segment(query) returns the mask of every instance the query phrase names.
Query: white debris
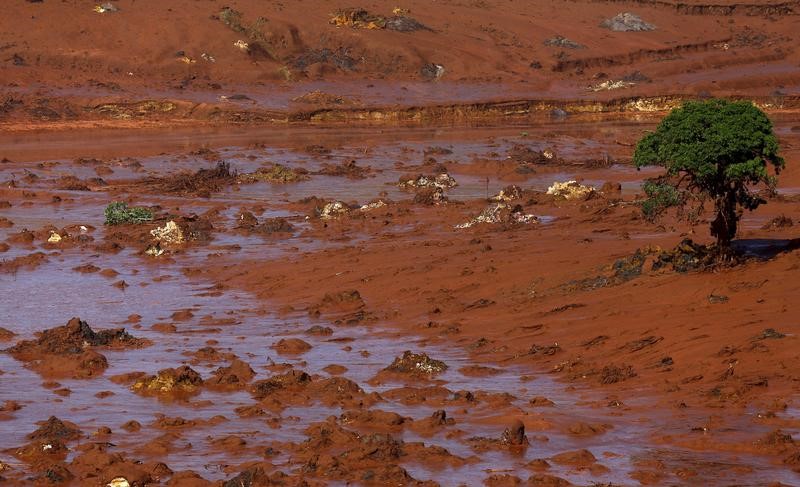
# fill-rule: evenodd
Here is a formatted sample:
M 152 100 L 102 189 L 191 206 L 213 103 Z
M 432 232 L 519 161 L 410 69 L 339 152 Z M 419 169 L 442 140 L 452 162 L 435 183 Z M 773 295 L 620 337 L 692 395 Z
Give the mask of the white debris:
M 42 451 L 48 451 L 54 448 L 52 444 L 44 444 L 42 447 Z
M 49 243 L 57 243 L 61 242 L 62 238 L 62 236 L 54 231 L 51 231 L 49 237 L 47 241 Z
M 169 244 L 181 244 L 185 242 L 185 238 L 182 230 L 173 220 L 169 220 L 164 227 L 161 227 L 151 230 L 151 234 L 157 241 Z
M 79 228 L 80 232 L 82 233 L 86 233 L 88 232 L 88 228 L 86 226 L 82 225 Z
M 322 219 L 333 219 L 349 213 L 350 209 L 347 205 L 340 201 L 333 201 L 325 205 L 320 212 L 319 217 Z
M 630 87 L 635 85 L 635 83 L 622 80 L 615 81 L 611 80 L 608 80 L 591 87 L 590 88 L 593 92 L 621 89 Z
M 402 188 L 433 188 L 448 189 L 457 186 L 458 184 L 454 178 L 447 173 L 442 173 L 435 176 L 420 175 L 414 179 L 403 181 L 398 185 Z
M 93 10 L 98 13 L 107 13 L 111 12 L 111 13 L 120 11 L 119 10 L 119 8 L 109 2 L 99 5 L 95 6 Z
M 203 52 L 202 54 L 201 52 L 201 58 L 206 61 L 211 63 L 215 63 L 215 58 L 211 55 L 207 53 Z
M 117 477 L 113 479 L 107 484 L 107 487 L 130 487 L 130 483 L 129 482 L 126 478 L 122 477 Z
M 538 218 L 532 214 L 525 214 L 520 206 L 511 206 L 503 202 L 499 202 L 491 204 L 484 209 L 480 215 L 465 223 L 454 226 L 458 229 L 469 228 L 478 224 L 515 223 L 523 224 L 538 223 Z
M 387 206 L 386 203 L 381 200 L 379 200 L 374 202 L 363 205 L 359 208 L 360 211 L 365 212 L 371 211 L 379 208 Z
M 249 44 L 243 40 L 242 41 L 241 39 L 234 42 L 234 46 L 243 51 L 247 51 L 249 48 Z
M 151 256 L 156 257 L 161 256 L 164 252 L 164 251 L 160 246 L 159 244 L 154 244 L 156 245 L 151 245 L 145 250 L 145 254 Z
M 496 195 L 490 199 L 494 201 L 504 202 L 508 202 L 513 200 L 520 199 L 522 195 L 521 189 L 517 185 L 512 185 L 503 189 Z
M 583 185 L 573 180 L 569 181 L 563 182 L 554 182 L 553 185 L 548 188 L 547 194 L 562 198 L 569 200 L 576 199 L 583 199 L 596 191 L 594 187 Z

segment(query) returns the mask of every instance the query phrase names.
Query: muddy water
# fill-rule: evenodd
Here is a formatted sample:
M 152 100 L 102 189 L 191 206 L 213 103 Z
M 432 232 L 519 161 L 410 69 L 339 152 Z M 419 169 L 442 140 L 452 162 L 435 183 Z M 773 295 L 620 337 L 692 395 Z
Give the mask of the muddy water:
M 347 376 L 369 391 L 383 392 L 403 384 L 388 382 L 372 388 L 366 382 L 406 348 L 413 347 L 413 340 L 403 343 L 381 336 L 380 328 L 349 328 L 335 332 L 335 338 L 354 338 L 352 351 L 337 341 L 311 339 L 301 332 L 312 324 L 302 317 L 278 320 L 247 295 L 231 292 L 208 297 L 207 283 L 186 281 L 177 267 L 143 267 L 133 258 L 91 260 L 96 265 L 118 268 L 129 286 L 124 292 L 110 286 L 109 279 L 93 275 L 79 277 L 68 268 L 84 261 L 79 256 L 63 256 L 63 260 L 11 278 L 3 277 L 2 309 L 10 311 L 6 323 L 24 338 L 33 331 L 61 323 L 64 317 L 79 316 L 98 328 L 123 323 L 128 314 L 142 314 L 142 326 L 130 330 L 138 336 L 152 339 L 156 344 L 143 350 L 107 353 L 111 366 L 104 377 L 92 380 L 60 380 L 60 384 L 74 392 L 64 398 L 39 385 L 41 379 L 4 354 L 0 356 L 0 369 L 5 371 L 0 401 L 15 399 L 25 406 L 12 420 L 4 423 L 6 445 L 24 444 L 26 434 L 35 428 L 34 423 L 53 414 L 76 423 L 87 433 L 106 425 L 116 432 L 126 421 L 135 420 L 145 425 L 141 433 L 116 435 L 115 442 L 122 451 L 137 451 L 142 444 L 164 433 L 151 425 L 161 415 L 191 419 L 226 418 L 218 425 L 184 429 L 171 452 L 161 459 L 174 469 L 194 469 L 208 478 L 225 478 L 227 465 L 260 458 L 258 449 L 230 454 L 208 446 L 211 439 L 234 435 L 256 443 L 266 435 L 273 441 L 302 441 L 304 426 L 343 411 L 320 406 L 287 409 L 278 415 L 284 420 L 279 430 L 268 427 L 262 419 L 242 419 L 233 410 L 253 403 L 248 393 L 217 393 L 206 391 L 186 402 L 164 402 L 134 394 L 125 387 L 111 382 L 107 377 L 135 370 L 150 373 L 188 361 L 184 353 L 198 350 L 214 339 L 216 348 L 232 352 L 250 363 L 261 379 L 270 375 L 263 368 L 272 362 L 289 362 L 313 374 L 328 375 L 321 369 L 333 363 L 346 366 Z M 466 467 L 437 469 L 410 464 L 405 466 L 415 478 L 430 478 L 448 485 L 467 483 L 490 472 L 522 472 L 529 461 L 580 448 L 590 449 L 610 471 L 602 476 L 553 467 L 551 471 L 581 485 L 594 481 L 625 483 L 638 458 L 678 459 L 697 465 L 718 465 L 717 470 L 703 471 L 703 480 L 763 482 L 769 480 L 795 481 L 795 474 L 781 472 L 759 457 L 723 453 L 695 452 L 667 446 L 647 447 L 651 438 L 666 430 L 677 429 L 683 421 L 700 424 L 704 418 L 672 418 L 661 413 L 628 415 L 623 411 L 601 406 L 607 399 L 587 391 L 569 390 L 546 375 L 508 367 L 491 378 L 468 377 L 457 371 L 471 361 L 452 349 L 430 346 L 419 349 L 450 364 L 450 370 L 439 378 L 449 389 L 498 393 L 509 392 L 518 398 L 512 403 L 527 420 L 543 419 L 554 428 L 528 434 L 537 436 L 523 455 L 493 452 L 476 454 L 460 441 L 443 437 L 423 438 L 409 432 L 400 435 L 403 440 L 443 446 L 456 455 L 473 459 Z M 507 413 L 499 415 L 495 408 L 478 405 L 467 412 L 448 411 L 468 436 L 498 437 Z M 277 357 L 269 347 L 281 337 L 299 336 L 315 347 L 298 360 Z M 564 432 L 566 426 L 577 421 L 611 424 L 614 428 L 594 439 L 577 439 Z M 178 333 L 166 335 L 148 330 L 149 324 L 168 321 L 172 311 L 194 309 L 197 319 L 178 325 Z M 419 419 L 431 415 L 432 408 L 381 402 L 375 407 Z M 541 413 L 525 405 L 533 396 L 546 396 L 557 404 Z M 204 326 L 202 321 L 214 318 L 233 320 L 232 324 Z M 738 465 L 753 468 L 749 475 L 734 474 L 727 468 Z M 193 365 L 206 377 L 217 365 Z M 94 395 L 104 390 L 115 393 L 100 400 Z M 369 357 L 361 356 L 360 350 L 369 350 Z M 140 269 L 136 274 L 125 269 Z
M 498 140 L 495 132 L 480 142 L 466 142 L 450 134 L 426 133 L 422 141 L 403 133 L 378 135 L 381 140 L 396 139 L 366 150 L 351 142 L 335 146 L 329 159 L 316 158 L 290 147 L 254 148 L 243 145 L 213 146 L 223 158 L 245 173 L 268 160 L 316 171 L 324 162 L 356 158 L 359 164 L 372 167 L 376 174 L 361 181 L 321 176 L 290 186 L 261 184 L 245 186 L 202 201 L 136 195 L 138 204 L 168 203 L 199 213 L 214 205 L 224 205 L 228 223 L 240 207 L 257 203 L 267 206 L 264 216 L 287 216 L 300 222 L 294 237 L 278 242 L 238 235 L 221 227 L 210 245 L 191 249 L 170 262 L 146 260 L 127 251 L 113 256 L 72 250 L 49 250 L 49 261 L 35 269 L 0 275 L 0 305 L 4 326 L 24 339 L 41 330 L 62 324 L 77 315 L 96 329 L 124 325 L 136 336 L 152 339 L 154 345 L 138 350 L 104 352 L 111 366 L 102 377 L 89 380 L 58 380 L 71 394 L 59 395 L 37 375 L 6 354 L 0 354 L 0 401 L 15 400 L 25 407 L 1 423 L 4 446 L 22 445 L 37 423 L 52 415 L 75 422 L 87 435 L 105 425 L 113 430 L 115 447 L 145 460 L 151 456 L 145 444 L 166 432 L 156 424 L 160 415 L 205 421 L 198 425 L 182 428 L 167 454 L 157 456 L 174 470 L 192 469 L 209 479 L 229 478 L 246 461 L 263 459 L 266 444 L 303 441 L 307 425 L 341 414 L 343 410 L 315 404 L 270 413 L 269 417 L 241 418 L 235 410 L 255 403 L 247 392 L 221 393 L 206 390 L 186 401 L 166 401 L 134 394 L 125 386 L 109 380 L 114 375 L 138 371 L 149 373 L 191 362 L 190 354 L 210 344 L 251 364 L 259 380 L 273 375 L 269 368 L 280 362 L 325 377 L 328 364 L 346 366 L 345 376 L 370 392 L 384 393 L 407 383 L 389 381 L 377 383 L 370 380 L 406 349 L 420 350 L 451 365 L 435 382 L 451 390 L 514 395 L 509 403 L 499 408 L 489 402 L 446 410 L 461 435 L 442 432 L 423 437 L 407 429 L 397 435 L 403 440 L 441 446 L 467 460 L 463 466 L 438 468 L 409 462 L 402 465 L 416 478 L 435 480 L 443 485 L 473 484 L 494 472 L 528 476 L 530 461 L 586 447 L 609 471 L 583 470 L 553 464 L 548 472 L 582 485 L 598 482 L 632 483 L 630 476 L 642 462 L 660 460 L 668 472 L 689 465 L 698 473 L 688 482 L 669 473 L 665 483 L 762 485 L 772 480 L 797 485 L 798 475 L 766 458 L 725 447 L 766 434 L 770 428 L 755 431 L 749 416 L 727 419 L 725 433 L 715 437 L 715 447 L 693 451 L 691 427 L 704 424 L 709 417 L 648 407 L 648 398 L 625 398 L 622 407 L 608 407 L 615 398 L 560 383 L 543 370 L 500 366 L 499 374 L 478 378 L 459 372 L 464 366 L 475 365 L 459 347 L 424 344 L 411 336 L 400 342 L 382 325 L 336 328 L 332 337 L 317 338 L 303 332 L 314 324 L 328 324 L 301 314 L 278 318 L 272 305 L 242 292 L 216 290 L 214 283 L 184 276 L 183 268 L 203 265 L 233 244 L 241 247 L 223 258 L 253 257 L 276 260 L 295 252 L 358 244 L 363 234 L 345 242 L 321 242 L 305 235 L 302 216 L 286 209 L 285 202 L 313 195 L 364 202 L 381 194 L 396 199 L 409 198 L 392 185 L 408 167 L 421 163 L 423 148 L 434 143 L 454 151 L 445 159 L 464 160 L 504 152 L 511 142 Z M 65 198 L 59 205 L 37 202 L 1 210 L 16 226 L 0 230 L 0 240 L 24 227 L 35 229 L 45 225 L 92 224 L 97 241 L 103 236 L 102 211 L 108 199 L 98 192 L 57 192 Z M 590 183 L 621 179 L 632 192 L 643 176 L 624 164 L 600 170 L 568 170 L 532 176 L 520 185 L 542 190 L 554 180 L 581 178 Z M 510 416 L 524 418 L 532 445 L 518 454 L 496 450 L 477 453 L 466 440 L 478 436 L 498 439 Z M 41 176 L 29 186 L 45 192 L 49 180 L 63 173 L 89 178 L 93 171 L 59 157 L 58 173 L 19 161 L 0 169 L 4 181 L 26 169 Z M 139 157 L 146 174 L 160 174 L 212 164 L 181 152 Z M 486 181 L 455 170 L 460 186 L 450 193 L 453 198 L 472 199 L 485 197 Z M 373 407 L 418 419 L 430 417 L 434 408 L 385 399 Z M 300 337 L 314 347 L 295 359 L 277 355 L 270 346 L 285 337 Z M 609 424 L 607 432 L 583 439 L 568 433 L 569 426 L 578 422 Z M 598 151 L 598 141 L 588 136 L 582 143 L 556 142 L 557 150 L 572 154 Z M 248 442 L 244 448 L 234 452 L 212 445 L 213 440 L 234 434 Z M 85 262 L 120 273 L 112 279 L 96 274 L 79 274 L 71 269 Z M 286 453 L 279 453 L 269 459 L 287 472 L 299 468 Z M 192 366 L 206 378 L 221 363 L 192 362 Z M 554 407 L 532 408 L 528 400 L 541 395 L 556 403 Z M 142 431 L 128 434 L 120 427 L 130 419 L 142 423 Z M 171 314 L 189 308 L 195 316 L 187 321 L 173 322 Z M 175 323 L 176 333 L 162 333 L 151 328 L 158 323 Z M 28 253 L 37 249 L 13 246 L 2 258 Z M 0 460 L 24 469 L 10 454 L 0 452 Z M 120 166 L 114 176 L 123 179 L 137 175 Z M 490 179 L 490 193 L 507 183 Z M 123 290 L 111 285 L 122 278 L 129 285 Z M 138 325 L 127 322 L 132 313 L 142 316 Z M 678 435 L 679 442 L 663 439 L 667 434 Z M 517 134 L 514 142 L 530 137 Z

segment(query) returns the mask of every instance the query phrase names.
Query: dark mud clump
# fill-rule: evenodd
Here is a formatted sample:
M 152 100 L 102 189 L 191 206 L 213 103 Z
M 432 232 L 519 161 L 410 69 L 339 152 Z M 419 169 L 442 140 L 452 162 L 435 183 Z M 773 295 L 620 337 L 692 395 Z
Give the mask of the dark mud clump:
M 764 225 L 762 227 L 763 230 L 773 230 L 785 228 L 792 227 L 794 223 L 793 223 L 792 219 L 784 215 L 779 215 L 768 222 Z
M 30 440 L 45 440 L 49 441 L 53 440 L 68 441 L 79 439 L 82 435 L 81 430 L 74 424 L 70 422 L 65 422 L 52 415 L 47 421 L 41 423 L 39 428 L 26 436 Z
M 233 359 L 228 367 L 221 367 L 214 371 L 211 378 L 204 382 L 209 388 L 226 389 L 240 389 L 246 386 L 254 377 L 255 373 L 248 363 L 238 359 Z
M 310 49 L 295 58 L 290 64 L 294 68 L 302 70 L 316 64 L 326 64 L 331 65 L 343 71 L 351 71 L 355 69 L 358 61 L 349 55 L 349 50 L 344 48 L 333 50 L 326 47 L 321 49 Z
M 606 366 L 600 371 L 599 378 L 600 384 L 607 385 L 618 383 L 637 376 L 637 374 L 632 366 L 626 365 L 621 366 L 611 365 Z
M 529 166 L 551 164 L 558 164 L 563 162 L 557 157 L 553 151 L 548 149 L 542 150 L 537 150 L 527 145 L 521 144 L 514 144 L 508 151 L 507 155 L 509 159 L 519 164 L 521 168 L 518 172 L 526 172 L 524 167 Z
M 525 427 L 521 420 L 515 420 L 512 425 L 505 429 L 501 437 L 501 442 L 508 445 L 515 446 L 520 446 L 527 445 L 529 442 L 525 432 Z
M 92 347 L 115 348 L 137 348 L 148 345 L 148 341 L 136 338 L 127 333 L 124 328 L 104 330 L 97 332 L 91 329 L 87 323 L 77 318 L 73 318 L 65 325 L 40 332 L 37 339 L 21 341 L 6 351 L 16 359 L 27 363 L 35 370 L 43 375 L 70 376 L 77 378 L 84 378 L 97 375 L 108 367 L 107 358 L 92 349 Z
M 361 28 L 371 30 L 377 30 L 384 29 L 402 32 L 412 32 L 422 30 L 430 30 L 429 28 L 415 19 L 406 15 L 402 9 L 395 9 L 395 15 L 389 16 L 384 16 L 377 14 L 373 14 L 362 8 L 348 8 L 339 10 L 333 14 L 330 23 L 334 25 L 342 27 Z
M 262 380 L 254 383 L 251 388 L 251 393 L 256 399 L 261 400 L 269 396 L 282 392 L 294 393 L 303 389 L 311 383 L 311 378 L 307 373 L 300 371 L 293 370 L 281 375 L 276 375 L 268 379 Z
M 254 228 L 255 232 L 268 235 L 273 234 L 290 234 L 295 231 L 295 227 L 284 218 L 268 218 Z
M 354 159 L 343 163 L 334 165 L 325 163 L 320 170 L 314 174 L 339 177 L 345 177 L 349 179 L 366 179 L 371 173 L 371 168 L 358 165 Z
M 652 266 L 652 270 L 655 271 L 666 268 L 671 268 L 675 271 L 681 273 L 712 268 L 719 263 L 719 254 L 712 248 L 696 243 L 689 239 L 685 239 L 677 246 L 672 250 L 659 253 L 657 259 Z
M 416 354 L 406 350 L 401 357 L 397 357 L 384 371 L 406 374 L 429 376 L 441 373 L 447 370 L 448 366 L 444 362 L 437 360 L 431 358 L 424 353 Z
M 241 184 L 247 184 L 251 183 L 264 182 L 281 184 L 292 183 L 302 181 L 309 179 L 308 171 L 302 168 L 292 168 L 279 164 L 262 167 L 251 173 L 240 174 L 236 177 L 236 181 Z
M 649 270 L 652 272 L 669 270 L 680 273 L 708 270 L 717 266 L 721 263 L 721 256 L 714 248 L 695 243 L 689 239 L 685 239 L 672 250 L 662 250 L 657 247 L 650 247 L 643 249 L 638 249 L 630 256 L 619 259 L 609 266 L 604 274 L 597 276 L 568 282 L 561 287 L 568 292 L 579 290 L 586 291 L 607 287 L 619 285 L 641 276 L 646 272 L 647 263 L 650 262 Z
M 236 171 L 232 170 L 229 163 L 221 161 L 212 169 L 201 169 L 193 173 L 184 172 L 173 176 L 169 176 L 147 180 L 146 183 L 155 191 L 186 196 L 208 197 L 213 193 L 219 192 L 223 188 L 235 183 L 237 179 Z
M 248 233 L 257 233 L 265 235 L 280 234 L 292 234 L 296 229 L 287 219 L 278 217 L 274 218 L 268 218 L 259 224 L 258 218 L 248 211 L 243 211 L 236 216 L 235 228 L 240 231 L 244 231 Z

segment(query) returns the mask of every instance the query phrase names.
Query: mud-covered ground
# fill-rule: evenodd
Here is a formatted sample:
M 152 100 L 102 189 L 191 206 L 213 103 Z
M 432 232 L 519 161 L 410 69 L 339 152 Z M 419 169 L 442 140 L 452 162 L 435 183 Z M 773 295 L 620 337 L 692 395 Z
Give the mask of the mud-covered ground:
M 298 120 L 437 120 L 519 117 L 552 110 L 637 112 L 669 108 L 686 97 L 711 96 L 753 97 L 769 107 L 799 107 L 798 20 L 800 5 L 795 1 L 750 0 L 746 2 L 717 1 L 603 0 L 465 0 L 409 0 L 400 5 L 383 2 L 355 6 L 333 0 L 300 0 L 288 2 L 178 0 L 156 3 L 128 0 L 110 2 L 115 9 L 96 11 L 105 3 L 15 0 L 6 3 L 0 23 L 0 125 L 6 130 L 29 130 L 36 127 L 64 128 L 108 126 L 133 127 L 184 124 L 271 123 Z
M 258 485 L 311 483 L 490 485 L 687 484 L 796 485 L 796 409 L 796 251 L 792 251 L 800 175 L 794 165 L 794 116 L 778 115 L 775 122 L 789 162 L 775 196 L 757 212 L 746 215 L 737 245 L 751 257 L 738 267 L 709 271 L 652 265 L 686 236 L 707 243 L 707 223 L 645 222 L 636 203 L 643 173 L 630 167 L 631 143 L 655 122 L 587 119 L 498 128 L 389 128 L 209 131 L 203 135 L 114 132 L 44 138 L 15 135 L 1 173 L 3 320 L 0 389 L 3 479 L 11 485 L 46 484 L 104 485 L 120 476 L 133 483 Z M 130 225 L 104 225 L 104 209 L 112 200 L 150 209 L 154 220 Z M 571 201 L 545 193 L 550 184 L 573 178 L 597 190 Z M 445 189 L 425 187 L 421 175 Z
M 356 7 L 326 0 L 110 2 L 12 0 L 0 15 L 0 423 L 0 484 L 105 486 L 424 485 L 800 485 L 798 329 L 800 186 L 800 97 L 797 43 L 800 3 L 631 0 L 374 2 Z M 658 169 L 634 170 L 631 159 L 635 143 L 681 100 L 716 96 L 753 99 L 772 118 L 787 165 L 766 204 L 745 216 L 734 244 L 740 258 L 736 265 L 712 265 L 700 244 L 711 243 L 706 213 L 692 223 L 671 216 L 649 223 L 640 213 L 641 183 Z M 548 188 L 574 179 L 560 194 Z

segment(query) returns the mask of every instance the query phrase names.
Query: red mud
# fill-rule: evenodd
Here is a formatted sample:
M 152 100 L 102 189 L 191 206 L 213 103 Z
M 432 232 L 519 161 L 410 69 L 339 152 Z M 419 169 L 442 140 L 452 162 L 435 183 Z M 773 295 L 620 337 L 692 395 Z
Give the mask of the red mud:
M 408 2 L 398 7 L 375 3 L 332 17 L 343 5 L 325 0 L 298 2 L 112 2 L 119 11 L 95 12 L 91 3 L 46 1 L 9 2 L 0 20 L 0 303 L 3 311 L 0 363 L 0 482 L 4 485 L 447 485 L 720 485 L 792 485 L 800 483 L 797 344 L 800 190 L 800 101 L 795 2 L 538 1 Z M 635 141 L 681 99 L 699 96 L 753 98 L 773 117 L 787 166 L 767 204 L 745 216 L 735 244 L 741 255 L 736 265 L 717 266 L 695 242 L 709 243 L 708 222 L 645 221 L 638 206 L 640 181 L 656 173 L 631 169 Z M 140 223 L 104 226 L 104 207 L 115 200 L 150 209 L 154 218 Z M 622 11 L 635 13 L 656 30 L 616 33 L 599 25 Z M 595 188 L 575 199 L 545 193 L 549 184 L 572 179 Z

